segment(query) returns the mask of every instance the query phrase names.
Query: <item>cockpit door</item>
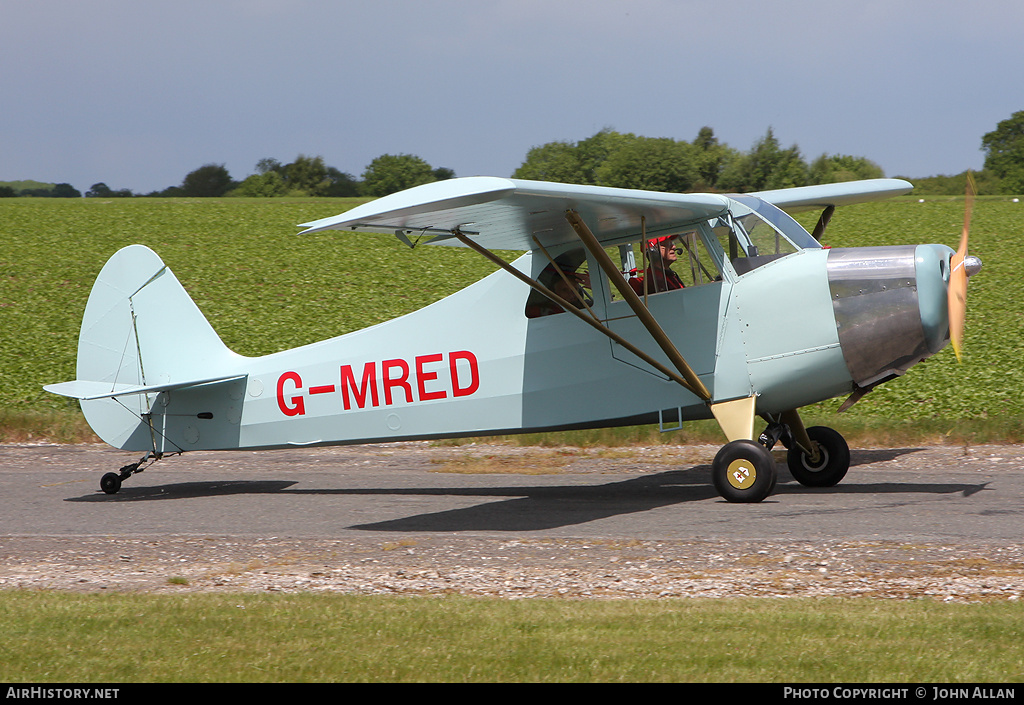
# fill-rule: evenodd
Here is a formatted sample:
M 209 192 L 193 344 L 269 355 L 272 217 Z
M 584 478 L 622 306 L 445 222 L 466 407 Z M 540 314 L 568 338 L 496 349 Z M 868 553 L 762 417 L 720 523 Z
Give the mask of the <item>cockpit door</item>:
M 654 316 L 678 350 L 712 393 L 727 304 L 732 286 L 730 277 L 722 275 L 722 254 L 712 231 L 705 224 L 680 232 L 618 245 L 606 249 L 613 260 L 621 262 L 623 275 Z M 649 355 L 671 367 L 670 361 L 618 291 L 608 281 L 607 277 L 601 276 L 594 293 L 601 298 L 608 327 Z M 610 341 L 612 358 L 623 364 L 630 365 L 659 377 L 664 376 L 616 342 Z M 662 265 L 672 272 L 666 275 L 658 270 Z

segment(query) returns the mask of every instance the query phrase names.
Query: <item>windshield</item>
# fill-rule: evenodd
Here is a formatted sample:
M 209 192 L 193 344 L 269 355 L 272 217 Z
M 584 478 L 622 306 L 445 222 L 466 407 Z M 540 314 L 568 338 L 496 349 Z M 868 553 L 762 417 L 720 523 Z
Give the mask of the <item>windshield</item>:
M 741 196 L 732 198 L 737 202 L 729 215 L 718 219 L 713 225 L 713 231 L 718 239 L 727 258 L 737 273 L 742 275 L 776 260 L 799 252 L 802 247 L 818 247 L 817 243 L 791 218 L 779 209 L 757 198 Z
M 730 198 L 750 208 L 780 231 L 799 248 L 804 249 L 812 248 L 820 249 L 821 245 L 794 219 L 788 214 L 774 205 L 754 196 L 744 195 L 729 195 Z

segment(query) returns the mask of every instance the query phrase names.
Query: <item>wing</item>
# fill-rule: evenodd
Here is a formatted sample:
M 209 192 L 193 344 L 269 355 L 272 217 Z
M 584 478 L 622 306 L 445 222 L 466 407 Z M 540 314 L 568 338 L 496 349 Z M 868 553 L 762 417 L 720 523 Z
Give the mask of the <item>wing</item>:
M 579 240 L 566 217 L 566 211 L 575 210 L 588 223 L 599 241 L 604 242 L 646 231 L 651 234 L 670 231 L 723 213 L 730 207 L 728 198 L 712 194 L 677 194 L 486 177 L 469 177 L 431 183 L 381 198 L 338 215 L 304 224 L 306 234 L 330 229 L 386 233 L 393 233 L 407 243 L 458 244 L 453 235 L 456 229 L 489 250 L 532 250 L 539 244 L 547 247 Z
M 750 194 L 769 202 L 790 213 L 885 199 L 908 193 L 913 189 L 913 185 L 906 181 L 898 179 L 872 179 L 866 180 L 765 191 Z

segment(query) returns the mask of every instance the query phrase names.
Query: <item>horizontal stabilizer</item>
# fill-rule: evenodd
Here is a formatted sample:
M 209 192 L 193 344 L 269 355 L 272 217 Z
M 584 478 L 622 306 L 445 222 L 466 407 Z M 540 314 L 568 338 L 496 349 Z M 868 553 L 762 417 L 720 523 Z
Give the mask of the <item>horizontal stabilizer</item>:
M 85 401 L 161 392 L 244 379 L 246 374 L 227 376 L 152 385 L 113 384 L 105 382 L 78 380 L 44 386 L 44 390 L 59 395 Z

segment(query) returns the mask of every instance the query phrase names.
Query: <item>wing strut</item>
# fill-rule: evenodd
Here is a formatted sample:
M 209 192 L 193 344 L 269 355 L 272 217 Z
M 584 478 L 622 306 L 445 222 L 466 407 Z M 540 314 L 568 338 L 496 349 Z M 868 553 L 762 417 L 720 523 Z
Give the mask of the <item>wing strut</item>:
M 510 264 L 487 249 L 470 239 L 456 228 L 452 233 L 457 240 L 554 302 L 570 313 L 608 337 L 669 378 L 700 397 L 700 392 L 676 372 L 668 368 L 596 320 L 585 314 L 576 307 L 535 280 L 519 271 Z M 707 395 L 704 400 L 708 400 L 711 395 Z M 707 394 L 701 383 L 701 388 Z
M 835 211 L 836 205 L 828 205 L 823 211 L 813 231 L 812 235 L 816 241 L 820 241 Z
M 658 323 L 654 316 L 626 281 L 617 267 L 601 246 L 599 242 L 576 211 L 570 210 L 565 212 L 567 219 L 585 245 L 642 323 L 686 381 L 685 387 L 706 402 L 711 402 L 711 394 Z

